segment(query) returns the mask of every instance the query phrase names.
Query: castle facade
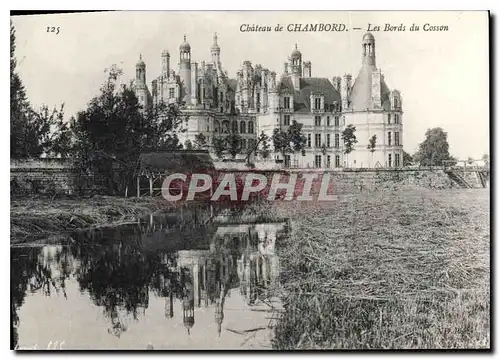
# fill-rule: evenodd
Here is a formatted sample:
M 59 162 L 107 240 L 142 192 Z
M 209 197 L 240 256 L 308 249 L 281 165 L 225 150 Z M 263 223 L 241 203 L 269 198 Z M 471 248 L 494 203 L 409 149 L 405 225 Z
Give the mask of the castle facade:
M 306 138 L 305 154 L 294 153 L 282 155 L 274 152 L 270 139 L 271 154 L 265 161 L 280 161 L 287 167 L 310 168 L 338 168 L 399 167 L 403 165 L 403 138 L 402 99 L 399 90 L 390 90 L 383 75 L 376 65 L 375 39 L 372 34 L 368 33 L 363 36 L 361 43 L 361 68 L 353 83 L 351 74 L 330 79 L 326 77 L 312 77 L 312 62 L 302 60 L 302 54 L 296 46 L 285 63 L 282 75 L 278 78 L 276 73 L 259 65 L 253 66 L 250 61 L 245 61 L 233 80 L 222 67 L 217 35 L 213 36 L 213 43 L 210 50 L 211 61 L 198 63 L 191 60 L 191 48 L 185 37 L 179 48 L 179 58 L 178 73 L 171 69 L 169 51 L 161 53 L 162 73 L 152 81 L 151 93 L 146 83 L 146 66 L 141 58 L 137 64 L 135 87 L 140 103 L 146 108 L 162 102 L 177 105 L 187 120 L 183 125 L 185 129 L 179 136 L 182 143 L 194 143 L 197 135 L 202 133 L 210 146 L 214 138 L 226 136 L 231 133 L 238 133 L 241 137 L 241 154 L 236 157 L 244 158 L 256 147 L 259 134 L 264 133 L 271 139 L 275 128 L 285 130 L 295 121 L 303 125 L 302 132 Z M 357 142 L 350 153 L 346 154 L 342 134 L 348 125 L 354 125 Z M 263 161 L 259 155 L 251 155 L 252 161 Z M 375 142 L 369 142 L 375 135 Z

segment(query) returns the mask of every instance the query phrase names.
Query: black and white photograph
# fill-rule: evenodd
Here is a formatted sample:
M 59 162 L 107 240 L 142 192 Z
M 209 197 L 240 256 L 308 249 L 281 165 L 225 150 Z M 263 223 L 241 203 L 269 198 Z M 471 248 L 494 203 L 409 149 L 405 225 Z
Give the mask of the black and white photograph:
M 79 12 L 10 14 L 10 348 L 17 351 L 94 350 L 356 350 L 491 350 L 490 85 L 490 13 L 486 11 L 85 11 Z

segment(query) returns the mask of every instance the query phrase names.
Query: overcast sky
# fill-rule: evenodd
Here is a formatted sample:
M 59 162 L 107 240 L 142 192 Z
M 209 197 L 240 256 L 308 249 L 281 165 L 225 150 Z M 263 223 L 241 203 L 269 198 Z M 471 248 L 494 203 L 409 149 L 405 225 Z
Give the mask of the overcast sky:
M 391 32 L 375 31 L 377 66 L 383 70 L 388 87 L 402 91 L 404 115 L 404 149 L 412 154 L 423 140 L 426 129 L 441 126 L 448 132 L 451 153 L 461 158 L 473 157 L 478 158 L 489 150 L 489 100 L 488 21 L 487 12 L 280 12 L 162 12 L 146 11 L 12 17 L 17 33 L 17 48 L 18 70 L 26 87 L 29 100 L 36 106 L 44 105 L 54 106 L 65 102 L 67 118 L 84 108 L 90 99 L 98 94 L 99 88 L 105 78 L 104 69 L 115 63 L 124 70 L 124 80 L 133 79 L 135 66 L 140 54 L 147 65 L 147 84 L 160 73 L 162 49 L 170 50 L 172 67 L 177 71 L 178 49 L 185 33 L 192 49 L 192 61 L 210 61 L 210 49 L 214 32 L 218 33 L 222 64 L 232 78 L 244 60 L 249 60 L 254 64 L 259 63 L 281 75 L 283 64 L 297 42 L 305 60 L 312 61 L 312 76 L 332 78 L 349 72 L 356 76 L 361 64 L 361 39 L 370 24 L 384 27 L 386 23 L 396 26 L 403 24 L 407 31 Z M 345 23 L 349 32 L 288 32 L 285 25 L 291 23 Z M 284 32 L 239 32 L 242 24 L 270 25 L 284 24 Z M 448 32 L 425 32 L 422 27 L 425 23 L 449 26 Z M 59 27 L 59 34 L 47 33 L 47 26 Z M 420 32 L 408 31 L 413 23 L 420 25 Z

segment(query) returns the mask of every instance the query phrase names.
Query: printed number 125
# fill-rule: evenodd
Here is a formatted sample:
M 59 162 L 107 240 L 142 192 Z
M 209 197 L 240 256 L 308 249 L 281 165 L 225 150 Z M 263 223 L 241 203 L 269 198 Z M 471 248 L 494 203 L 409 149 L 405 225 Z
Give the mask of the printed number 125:
M 47 32 L 49 32 L 59 34 L 60 28 L 61 27 L 49 27 L 51 26 L 47 27 Z

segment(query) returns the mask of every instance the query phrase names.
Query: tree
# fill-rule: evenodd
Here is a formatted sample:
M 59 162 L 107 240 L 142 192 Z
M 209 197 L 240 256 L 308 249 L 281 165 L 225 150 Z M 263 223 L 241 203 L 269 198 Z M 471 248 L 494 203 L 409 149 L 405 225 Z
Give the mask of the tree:
M 354 146 L 358 141 L 355 134 L 356 129 L 354 125 L 351 124 L 346 127 L 342 133 L 342 139 L 344 143 L 344 153 L 347 155 L 351 153 L 354 149 Z
M 474 159 L 472 157 L 468 157 L 467 162 L 470 166 L 471 165 L 474 163 Z
M 403 166 L 409 166 L 413 164 L 413 158 L 410 154 L 403 150 Z
M 225 148 L 232 158 L 233 160 L 236 156 L 236 155 L 240 154 L 242 150 L 242 137 L 233 129 L 234 130 L 230 132 L 230 134 L 225 137 Z
M 194 144 L 194 148 L 200 150 L 206 150 L 208 147 L 207 140 L 205 136 L 201 133 L 200 133 L 195 136 Z
M 193 150 L 193 148 L 194 148 L 192 143 L 189 139 L 185 141 L 184 148 L 187 150 Z
M 375 133 L 369 140 L 369 144 L 368 144 L 367 148 L 370 152 L 371 153 L 371 157 L 372 167 L 373 165 L 373 155 L 376 150 L 376 147 L 377 137 Z
M 212 139 L 212 147 L 217 158 L 222 159 L 224 154 L 225 149 L 226 147 L 224 138 L 215 136 Z
M 270 148 L 269 141 L 269 137 L 263 132 L 262 132 L 259 138 L 258 142 L 260 142 L 261 146 L 259 151 L 259 155 L 264 159 L 266 159 L 269 157 L 270 153 L 269 146 Z
M 11 128 L 11 158 L 35 158 L 45 154 L 67 157 L 71 143 L 71 133 L 67 124 L 64 120 L 64 105 L 49 111 L 48 107 L 44 105 L 37 111 L 32 108 L 26 96 L 26 92 L 18 73 L 16 71 L 17 62 L 15 58 L 15 29 L 11 22 L 10 35 L 11 40 L 10 53 L 10 102 L 11 110 L 10 114 Z
M 447 139 L 447 133 L 442 128 L 438 127 L 436 128 L 428 129 L 425 134 L 425 140 L 419 145 L 419 149 L 414 156 L 414 160 L 420 163 L 421 166 L 441 166 L 446 165 L 448 161 L 453 160 L 449 152 L 449 145 Z
M 123 72 L 114 65 L 106 70 L 108 77 L 100 90 L 100 94 L 92 99 L 85 110 L 79 112 L 70 126 L 75 136 L 74 158 L 75 165 L 81 174 L 102 175 L 107 181 L 107 188 L 112 193 L 123 190 L 131 180 L 141 149 L 179 147 L 178 139 L 170 134 L 167 137 L 163 127 L 170 127 L 164 118 L 149 122 L 149 115 L 144 113 L 132 87 L 125 85 L 121 87 L 117 86 L 117 81 Z
M 182 148 L 182 145 L 179 140 L 178 133 L 186 132 L 182 127 L 182 123 L 188 120 L 188 117 L 182 116 L 178 107 L 174 104 L 167 104 L 163 102 L 160 102 L 142 112 L 144 118 L 142 126 L 143 138 L 143 147 L 152 151 L 163 150 L 178 150 Z
M 273 134 L 273 143 L 275 151 L 281 153 L 284 160 L 286 153 L 293 153 L 300 152 L 305 156 L 305 148 L 307 140 L 304 134 L 302 134 L 302 130 L 303 124 L 299 123 L 294 120 L 287 130 L 282 130 L 278 128 L 275 128 Z

